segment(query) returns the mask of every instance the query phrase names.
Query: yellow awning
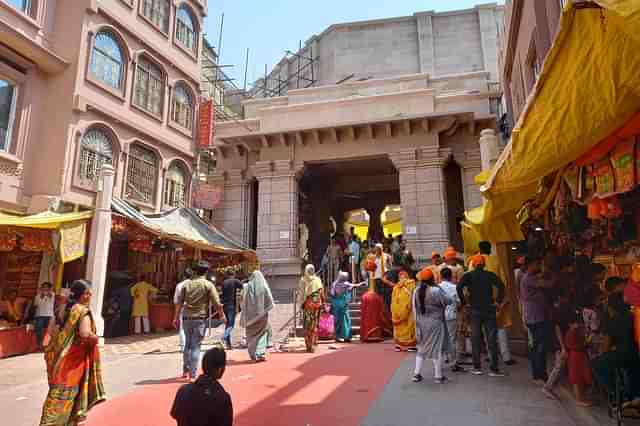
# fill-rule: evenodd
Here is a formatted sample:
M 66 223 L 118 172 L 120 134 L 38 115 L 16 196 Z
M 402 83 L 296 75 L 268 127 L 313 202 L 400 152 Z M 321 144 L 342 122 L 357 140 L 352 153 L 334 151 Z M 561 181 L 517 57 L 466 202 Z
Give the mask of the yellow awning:
M 513 131 L 511 140 L 493 168 L 486 183 L 480 188 L 488 201 L 483 210 L 483 226 L 491 228 L 499 221 L 511 221 L 523 203 L 535 196 L 539 179 L 575 160 L 626 123 L 640 108 L 640 7 L 640 0 L 596 0 L 603 8 L 579 8 L 572 2 L 565 10 L 562 16 L 558 35 L 546 59 L 538 81 Z
M 89 211 L 68 213 L 56 213 L 48 211 L 27 216 L 16 216 L 3 213 L 0 212 L 0 226 L 13 226 L 46 229 L 58 229 L 62 224 L 79 221 L 85 221 L 91 219 L 93 215 L 93 211 Z

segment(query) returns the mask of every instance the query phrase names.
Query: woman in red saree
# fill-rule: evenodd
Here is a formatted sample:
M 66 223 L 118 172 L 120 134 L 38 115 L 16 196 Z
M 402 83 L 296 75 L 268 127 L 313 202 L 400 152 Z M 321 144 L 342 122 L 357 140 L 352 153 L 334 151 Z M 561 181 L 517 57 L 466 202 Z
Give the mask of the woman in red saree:
M 66 308 L 62 327 L 45 349 L 49 387 L 49 391 L 43 407 L 40 426 L 74 426 L 84 424 L 88 412 L 94 405 L 105 400 L 105 394 L 101 376 L 100 361 L 95 323 L 88 305 L 91 298 L 91 282 L 84 280 L 77 280 L 72 284 L 70 300 Z
M 366 268 L 370 275 L 370 289 L 362 296 L 361 303 L 361 315 L 360 338 L 361 342 L 376 342 L 383 341 L 385 337 L 391 335 L 392 331 L 391 323 L 388 316 L 383 298 L 375 290 L 376 283 L 373 277 L 373 272 L 376 268 L 375 257 L 370 255 L 366 264 Z

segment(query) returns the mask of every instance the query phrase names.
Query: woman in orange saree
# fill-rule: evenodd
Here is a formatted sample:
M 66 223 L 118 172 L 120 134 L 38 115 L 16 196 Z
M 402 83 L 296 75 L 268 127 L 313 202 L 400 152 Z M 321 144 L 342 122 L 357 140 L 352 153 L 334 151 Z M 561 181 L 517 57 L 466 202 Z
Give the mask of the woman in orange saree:
M 47 366 L 49 389 L 43 408 L 40 426 L 74 426 L 83 424 L 90 409 L 97 404 L 105 400 L 104 388 L 102 383 L 100 361 L 95 323 L 88 305 L 91 298 L 91 282 L 84 280 L 76 280 L 71 287 L 71 297 L 66 309 L 62 327 L 45 349 L 45 358 Z

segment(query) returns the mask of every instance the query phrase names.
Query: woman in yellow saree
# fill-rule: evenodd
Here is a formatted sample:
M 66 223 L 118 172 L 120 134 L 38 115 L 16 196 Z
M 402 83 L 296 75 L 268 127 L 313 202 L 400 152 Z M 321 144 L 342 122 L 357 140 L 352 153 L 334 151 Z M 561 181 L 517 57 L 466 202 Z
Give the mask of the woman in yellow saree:
M 40 426 L 74 426 L 84 424 L 88 411 L 95 405 L 105 400 L 105 394 L 101 376 L 100 361 L 95 323 L 88 305 L 91 298 L 91 282 L 84 280 L 77 280 L 72 285 L 70 299 L 65 311 L 62 327 L 45 349 L 45 358 L 47 366 L 49 389 L 43 408 Z
M 399 282 L 393 286 L 391 309 L 394 339 L 396 346 L 396 351 L 415 351 L 416 340 L 415 327 L 415 319 L 412 304 L 412 300 L 416 285 L 415 281 L 411 279 L 406 271 L 402 270 L 398 274 Z

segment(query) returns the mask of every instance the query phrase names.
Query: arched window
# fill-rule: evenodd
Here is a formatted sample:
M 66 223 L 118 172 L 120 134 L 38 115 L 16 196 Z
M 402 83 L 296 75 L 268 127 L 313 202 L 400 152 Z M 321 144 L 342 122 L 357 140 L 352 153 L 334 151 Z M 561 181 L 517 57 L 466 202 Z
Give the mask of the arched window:
M 128 198 L 149 204 L 153 204 L 155 198 L 157 177 L 158 165 L 158 160 L 156 154 L 152 151 L 139 145 L 135 144 L 130 147 L 129 154 L 127 176 L 126 184 L 127 184 L 125 193 Z
M 185 48 L 194 52 L 196 51 L 197 40 L 198 34 L 192 13 L 188 7 L 183 4 L 179 8 L 177 12 L 176 23 L 176 34 L 175 36 L 179 43 Z
M 113 155 L 112 142 L 105 132 L 99 129 L 91 129 L 86 132 L 82 138 L 80 146 L 80 155 L 78 173 L 79 178 L 84 181 L 97 182 L 101 167 L 105 164 L 113 164 Z
M 172 120 L 181 126 L 192 131 L 193 126 L 194 108 L 194 104 L 193 97 L 190 90 L 182 84 L 177 84 L 174 90 L 172 106 Z
M 164 203 L 167 205 L 174 207 L 184 207 L 186 204 L 186 193 L 187 183 L 186 174 L 183 168 L 179 164 L 178 162 L 173 162 L 168 169 L 165 180 Z
M 136 72 L 136 77 L 134 103 L 139 107 L 157 116 L 162 116 L 163 110 L 165 81 L 163 72 L 160 68 L 146 58 L 141 56 L 138 60 Z
M 140 13 L 163 32 L 168 33 L 169 26 L 170 6 L 169 0 L 141 0 L 140 5 Z
M 123 86 L 125 66 L 124 56 L 120 45 L 114 36 L 109 31 L 100 31 L 95 36 L 91 55 L 90 68 L 90 72 L 94 77 L 107 85 L 116 89 L 121 90 Z

